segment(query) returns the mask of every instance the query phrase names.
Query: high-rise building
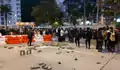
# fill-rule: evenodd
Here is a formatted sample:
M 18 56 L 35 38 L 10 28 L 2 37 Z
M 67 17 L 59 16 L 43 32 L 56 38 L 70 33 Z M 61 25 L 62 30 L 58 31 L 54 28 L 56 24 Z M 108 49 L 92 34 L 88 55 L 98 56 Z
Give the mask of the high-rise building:
M 8 9 L 9 7 L 11 11 L 6 15 L 8 15 L 7 18 L 7 24 L 10 25 L 14 25 L 17 23 L 15 22 L 20 22 L 21 20 L 21 0 L 0 0 L 0 5 L 4 5 L 8 6 Z M 5 25 L 5 17 L 3 13 L 0 13 L 0 25 Z

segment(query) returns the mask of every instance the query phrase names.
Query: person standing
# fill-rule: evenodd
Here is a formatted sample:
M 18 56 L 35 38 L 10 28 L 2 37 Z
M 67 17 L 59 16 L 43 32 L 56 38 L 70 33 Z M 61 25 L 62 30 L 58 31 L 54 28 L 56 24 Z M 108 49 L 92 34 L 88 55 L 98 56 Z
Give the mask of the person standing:
M 86 35 L 85 33 L 86 38 L 85 36 L 86 40 L 85 41 L 86 45 L 86 49 L 90 49 L 91 42 L 92 36 L 92 32 L 90 28 L 87 28 Z
M 97 33 L 97 37 L 96 41 L 97 41 L 96 49 L 100 52 L 102 51 L 103 41 L 103 35 L 102 30 L 103 29 L 99 28 Z
M 31 43 L 32 45 L 32 41 L 34 34 L 32 30 L 32 28 L 28 29 L 27 37 L 28 39 L 28 46 L 32 46 Z
M 116 42 L 115 44 L 116 40 L 116 34 L 113 29 L 111 29 L 110 40 L 110 52 L 115 52 L 115 46 Z
M 105 50 L 107 50 L 107 29 L 104 29 L 103 34 L 104 42 Z
M 0 28 L 0 34 L 1 32 L 2 36 L 6 35 L 6 31 L 4 27 L 3 26 L 1 30 Z
M 75 38 L 75 42 L 77 47 L 80 47 L 80 35 L 79 31 L 76 31 L 76 32 L 75 36 L 76 34 Z

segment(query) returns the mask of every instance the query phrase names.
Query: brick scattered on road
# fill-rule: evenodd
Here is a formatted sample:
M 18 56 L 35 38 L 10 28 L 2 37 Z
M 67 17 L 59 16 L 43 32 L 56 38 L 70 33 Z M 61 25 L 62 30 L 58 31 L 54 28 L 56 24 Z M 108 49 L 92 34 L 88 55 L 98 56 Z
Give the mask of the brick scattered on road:
M 36 51 L 39 53 L 43 51 L 41 50 Z
M 31 67 L 31 70 L 36 69 L 40 69 L 40 67 Z
M 77 59 L 79 58 L 75 58 L 75 61 L 79 60 Z
M 102 64 L 100 62 L 96 62 L 96 64 Z
M 13 49 L 15 47 L 10 47 L 7 49 Z
M 63 64 L 60 62 L 58 62 L 58 64 Z

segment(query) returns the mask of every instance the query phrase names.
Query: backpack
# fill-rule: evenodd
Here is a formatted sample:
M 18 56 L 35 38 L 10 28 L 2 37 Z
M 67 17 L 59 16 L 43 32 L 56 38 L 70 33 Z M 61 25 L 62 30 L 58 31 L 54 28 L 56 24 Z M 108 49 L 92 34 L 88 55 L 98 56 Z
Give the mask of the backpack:
M 111 33 L 110 38 L 111 41 L 115 41 L 115 33 Z
M 103 35 L 103 36 L 106 41 L 107 37 L 107 32 L 105 31 L 104 30 Z

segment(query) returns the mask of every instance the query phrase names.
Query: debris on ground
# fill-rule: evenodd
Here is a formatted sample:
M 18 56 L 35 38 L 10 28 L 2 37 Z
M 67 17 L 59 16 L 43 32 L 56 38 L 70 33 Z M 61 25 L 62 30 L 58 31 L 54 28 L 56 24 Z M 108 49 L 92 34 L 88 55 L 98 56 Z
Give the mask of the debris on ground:
M 75 61 L 79 60 L 77 59 L 79 58 L 75 58 Z
M 31 70 L 36 69 L 40 69 L 40 67 L 31 67 Z
M 43 66 L 42 64 L 42 68 L 45 69 L 46 65 L 45 63 Z
M 58 64 L 63 64 L 60 62 L 58 62 Z
M 74 68 L 72 68 L 72 70 L 77 70 Z
M 100 62 L 96 62 L 96 64 L 102 64 Z
M 20 50 L 20 56 L 26 55 L 25 54 L 25 50 Z
M 60 48 L 57 49 L 60 50 Z
M 7 48 L 7 46 L 4 46 L 4 48 Z
M 67 53 L 70 53 L 68 50 Z
M 8 47 L 8 49 L 13 49 L 15 47 Z
M 18 46 L 20 48 L 23 46 Z
M 74 50 L 76 48 L 69 47 L 66 49 Z
M 41 50 L 36 51 L 39 53 L 43 51 Z
M 52 70 L 52 67 L 48 66 L 47 70 Z
M 60 50 L 59 52 L 56 52 L 56 54 L 61 54 Z
M 61 49 L 65 49 L 65 47 L 61 47 Z
M 104 56 L 101 56 L 101 58 L 104 58 Z
M 70 51 L 73 53 L 75 51 Z
M 38 65 L 44 65 L 44 63 L 40 62 L 42 63 L 38 63 Z

